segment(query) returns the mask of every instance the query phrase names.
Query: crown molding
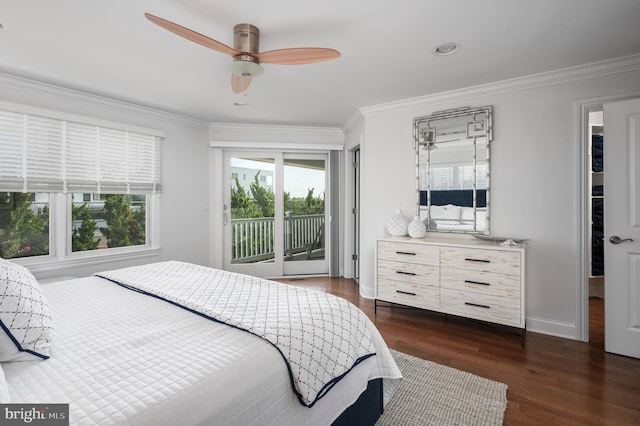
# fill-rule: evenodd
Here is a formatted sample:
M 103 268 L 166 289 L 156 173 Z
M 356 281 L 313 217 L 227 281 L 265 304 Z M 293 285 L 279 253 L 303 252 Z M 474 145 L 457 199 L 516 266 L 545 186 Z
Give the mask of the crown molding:
M 345 122 L 342 127 L 343 132 L 346 134 L 361 123 L 364 119 L 364 115 L 360 109 L 351 114 L 351 115 Z
M 412 109 L 442 103 L 472 99 L 483 96 L 519 91 L 572 81 L 631 71 L 640 70 L 640 54 L 578 66 L 572 67 L 516 78 L 428 95 L 359 108 L 361 113 L 366 116 L 395 111 Z
M 211 123 L 209 127 L 210 143 L 212 147 L 246 147 L 250 145 L 251 148 L 277 148 L 289 146 L 299 148 L 303 146 L 307 148 L 312 146 L 318 149 L 344 149 L 344 132 L 339 128 L 268 125 L 261 125 L 230 123 Z
M 97 95 L 33 80 L 4 73 L 0 73 L 0 89 L 4 88 L 16 90 L 33 94 L 71 102 L 86 106 L 88 105 L 128 114 L 133 114 L 144 115 L 152 118 L 197 128 L 207 128 L 208 122 L 177 114 Z

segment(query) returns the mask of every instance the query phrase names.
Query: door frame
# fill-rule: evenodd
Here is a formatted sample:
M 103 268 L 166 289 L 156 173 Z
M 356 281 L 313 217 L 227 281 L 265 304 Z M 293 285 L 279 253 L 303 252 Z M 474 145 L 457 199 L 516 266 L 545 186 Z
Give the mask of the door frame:
M 360 153 L 360 171 L 362 168 L 364 155 L 364 135 L 359 133 L 352 138 L 348 140 L 345 146 L 343 158 L 344 181 L 343 188 L 343 192 L 344 208 L 342 212 L 342 216 L 344 225 L 343 240 L 343 270 L 341 275 L 347 278 L 352 279 L 359 278 L 359 271 L 354 271 L 355 265 L 352 259 L 356 245 L 360 248 L 360 233 L 356 234 L 354 228 L 355 224 L 354 216 L 352 212 L 355 207 L 354 198 L 355 185 L 356 185 L 352 171 L 353 151 L 358 149 Z M 362 186 L 361 182 L 358 182 L 358 192 L 361 192 Z M 361 212 L 357 212 L 357 213 L 361 219 Z
M 352 203 L 353 203 L 352 212 L 353 229 L 352 236 L 353 245 L 352 256 L 353 279 L 359 283 L 360 248 L 360 175 L 360 160 L 361 156 L 360 147 L 359 145 L 351 151 L 352 163 L 353 192 Z
M 578 169 L 579 177 L 579 208 L 580 216 L 578 221 L 579 251 L 579 262 L 578 281 L 576 296 L 576 317 L 575 340 L 589 342 L 589 258 L 589 249 L 591 244 L 589 229 L 589 211 L 590 195 L 589 180 L 591 165 L 589 161 L 590 157 L 588 150 L 589 143 L 588 138 L 589 112 L 595 110 L 603 110 L 604 104 L 612 102 L 622 101 L 640 97 L 640 91 L 628 94 L 607 96 L 576 101 L 574 105 L 574 120 L 577 131 L 576 136 L 580 162 Z

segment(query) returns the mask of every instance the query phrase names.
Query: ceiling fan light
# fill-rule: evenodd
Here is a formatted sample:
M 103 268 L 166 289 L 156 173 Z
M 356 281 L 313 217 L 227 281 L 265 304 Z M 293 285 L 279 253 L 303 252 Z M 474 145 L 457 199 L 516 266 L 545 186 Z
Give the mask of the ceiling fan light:
M 228 69 L 233 73 L 240 76 L 245 77 L 255 77 L 261 75 L 265 70 L 257 63 L 249 60 L 237 59 L 232 62 L 228 65 Z

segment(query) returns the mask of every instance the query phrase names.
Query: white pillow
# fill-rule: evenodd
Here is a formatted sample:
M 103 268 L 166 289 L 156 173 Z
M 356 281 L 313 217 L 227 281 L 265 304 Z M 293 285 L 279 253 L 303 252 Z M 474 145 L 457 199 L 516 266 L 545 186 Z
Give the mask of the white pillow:
M 10 399 L 8 387 L 4 373 L 0 364 L 0 403 L 11 403 Z
M 461 207 L 455 205 L 450 204 L 442 206 L 430 206 L 430 218 L 436 220 L 459 221 L 461 214 Z
M 50 308 L 36 279 L 25 267 L 0 258 L 0 361 L 28 361 L 48 358 L 54 333 L 54 325 Z
M 485 231 L 486 229 L 486 222 L 487 218 L 486 214 L 486 210 L 478 210 L 477 213 L 477 222 L 476 220 L 477 226 L 477 230 L 480 231 Z
M 471 207 L 462 207 L 461 210 L 461 220 L 466 221 L 473 221 L 474 219 L 474 209 Z

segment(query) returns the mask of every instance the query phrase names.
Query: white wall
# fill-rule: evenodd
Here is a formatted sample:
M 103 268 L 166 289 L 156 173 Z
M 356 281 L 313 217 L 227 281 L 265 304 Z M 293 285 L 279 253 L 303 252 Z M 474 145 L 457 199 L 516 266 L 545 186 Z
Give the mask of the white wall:
M 163 145 L 163 191 L 160 202 L 160 253 L 152 257 L 121 260 L 101 264 L 77 265 L 61 270 L 40 270 L 35 274 L 39 279 L 58 275 L 85 276 L 97 271 L 168 259 L 182 260 L 206 265 L 209 259 L 208 182 L 208 156 L 209 144 L 207 123 L 107 99 L 0 74 L 0 100 L 116 122 L 130 124 L 164 131 L 166 136 Z
M 362 202 L 360 291 L 365 298 L 374 296 L 374 247 L 376 239 L 385 236 L 385 223 L 398 207 L 408 216 L 415 215 L 415 155 L 412 146 L 412 119 L 441 110 L 466 106 L 493 106 L 494 139 L 491 145 L 491 235 L 528 238 L 526 279 L 527 291 L 527 326 L 530 330 L 572 338 L 577 336 L 576 326 L 578 322 L 577 300 L 581 284 L 580 198 L 581 168 L 579 125 L 576 101 L 606 96 L 636 93 L 640 96 L 640 66 L 636 57 L 634 66 L 612 66 L 608 75 L 598 66 L 543 75 L 401 102 L 362 109 L 365 119 L 365 148 L 362 152 Z

